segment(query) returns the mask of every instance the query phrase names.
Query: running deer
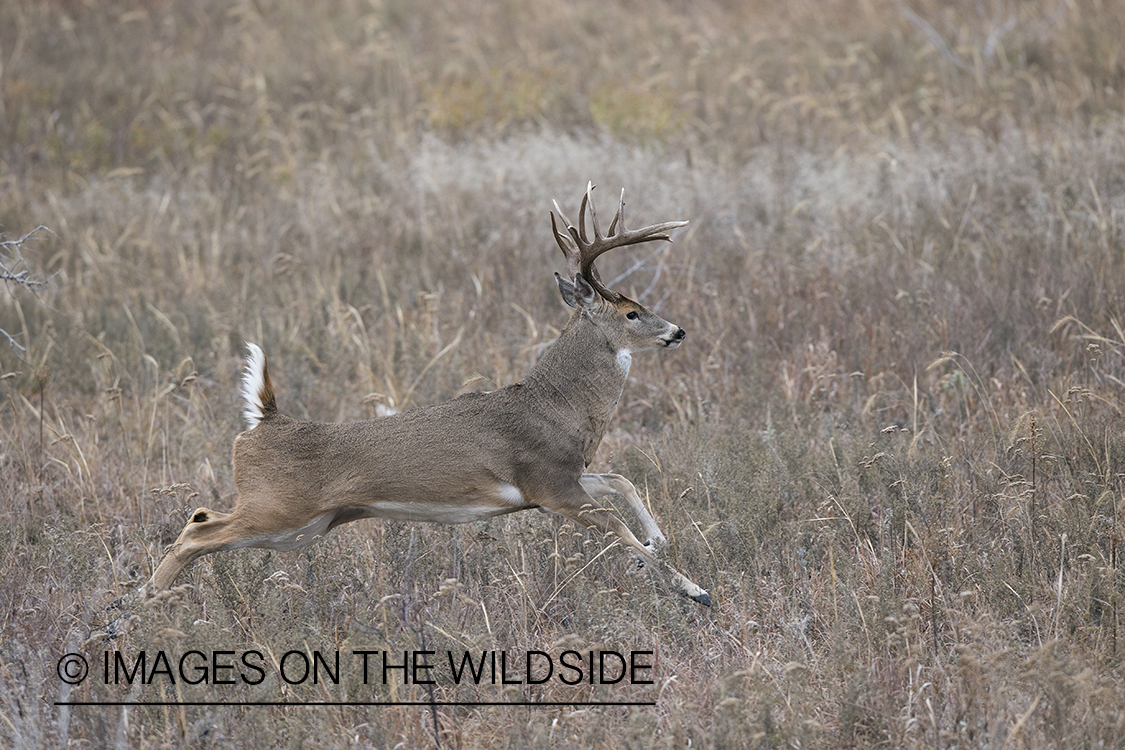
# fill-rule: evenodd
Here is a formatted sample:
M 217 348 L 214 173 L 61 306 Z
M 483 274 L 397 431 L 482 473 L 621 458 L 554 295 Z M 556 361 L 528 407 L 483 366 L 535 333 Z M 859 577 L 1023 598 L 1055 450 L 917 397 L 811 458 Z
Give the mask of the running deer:
M 235 438 L 233 452 L 234 479 L 238 494 L 235 510 L 228 514 L 201 507 L 196 510 L 154 574 L 150 590 L 167 589 L 187 564 L 205 554 L 246 547 L 289 550 L 305 546 L 340 524 L 370 517 L 463 524 L 534 507 L 554 512 L 615 538 L 635 552 L 641 562 L 666 570 L 679 591 L 703 605 L 711 605 L 709 594 L 659 557 L 666 540 L 631 482 L 619 475 L 585 473 L 608 426 L 626 382 L 633 354 L 645 349 L 678 347 L 686 332 L 603 284 L 593 262 L 609 249 L 654 240 L 672 240 L 667 232 L 688 222 L 668 222 L 630 231 L 624 227 L 624 196 L 605 236 L 601 234 L 588 184 L 575 228 L 555 203 L 551 218 L 554 237 L 565 257 L 571 281 L 555 274 L 561 296 L 575 311 L 553 345 L 521 381 L 488 393 L 468 393 L 440 404 L 370 420 L 341 423 L 297 421 L 278 412 L 266 358 L 259 346 L 250 343 L 241 390 L 248 429 Z M 642 543 L 615 514 L 595 501 L 618 492 L 638 518 L 646 543 Z M 585 213 L 588 206 L 594 235 L 588 240 Z M 564 224 L 565 233 L 557 228 L 555 211 Z

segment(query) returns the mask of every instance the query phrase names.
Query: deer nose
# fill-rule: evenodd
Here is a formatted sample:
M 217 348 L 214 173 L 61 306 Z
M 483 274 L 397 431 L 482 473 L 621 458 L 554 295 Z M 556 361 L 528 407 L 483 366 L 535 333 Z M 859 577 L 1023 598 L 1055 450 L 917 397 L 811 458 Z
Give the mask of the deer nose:
M 681 328 L 677 328 L 677 331 L 673 335 L 672 340 L 677 341 L 684 339 L 686 335 L 686 331 Z

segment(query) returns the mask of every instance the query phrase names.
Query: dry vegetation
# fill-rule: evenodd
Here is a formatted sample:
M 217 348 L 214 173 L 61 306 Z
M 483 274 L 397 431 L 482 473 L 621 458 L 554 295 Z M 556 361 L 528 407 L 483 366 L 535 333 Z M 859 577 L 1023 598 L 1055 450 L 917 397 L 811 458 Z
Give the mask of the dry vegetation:
M 99 3 L 10 1 L 0 4 L 0 228 L 9 240 L 48 225 L 21 247 L 29 268 L 51 283 L 37 297 L 14 285 L 0 296 L 0 324 L 27 352 L 0 346 L 0 745 L 262 747 L 490 747 L 1120 747 L 1125 740 L 1121 557 L 1125 446 L 1120 403 L 1125 381 L 1125 5 L 1109 0 L 914 2 L 502 2 L 426 0 Z M 477 374 L 501 385 L 518 379 L 567 318 L 550 273 L 562 267 L 546 218 L 552 196 L 571 208 L 587 178 L 612 191 L 627 186 L 634 223 L 690 218 L 675 244 L 605 258 L 603 271 L 689 333 L 682 350 L 640 357 L 596 465 L 624 472 L 647 494 L 681 568 L 713 594 L 711 610 L 676 596 L 599 537 L 533 512 L 464 527 L 368 521 L 343 527 L 304 552 L 230 552 L 194 564 L 175 598 L 123 609 L 114 601 L 142 584 L 195 505 L 231 506 L 230 443 L 240 428 L 236 395 L 241 341 L 256 340 L 270 355 L 283 411 L 322 421 L 371 417 L 381 402 L 403 408 L 453 397 Z M 654 687 L 366 688 L 352 676 L 337 686 L 101 686 L 96 678 L 68 692 L 53 671 L 62 652 L 125 651 L 375 649 L 563 649 L 657 650 Z M 55 700 L 656 700 L 652 708 L 56 708 Z

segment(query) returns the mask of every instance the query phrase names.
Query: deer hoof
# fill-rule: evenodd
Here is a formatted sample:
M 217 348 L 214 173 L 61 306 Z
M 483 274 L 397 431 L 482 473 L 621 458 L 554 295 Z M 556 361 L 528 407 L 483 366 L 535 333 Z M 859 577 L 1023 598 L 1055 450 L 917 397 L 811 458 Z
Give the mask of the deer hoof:
M 642 558 L 638 556 L 636 561 L 638 569 L 643 569 L 645 566 L 645 562 Z M 643 546 L 649 549 L 651 552 L 654 548 L 653 540 L 649 539 L 650 540 L 645 541 Z

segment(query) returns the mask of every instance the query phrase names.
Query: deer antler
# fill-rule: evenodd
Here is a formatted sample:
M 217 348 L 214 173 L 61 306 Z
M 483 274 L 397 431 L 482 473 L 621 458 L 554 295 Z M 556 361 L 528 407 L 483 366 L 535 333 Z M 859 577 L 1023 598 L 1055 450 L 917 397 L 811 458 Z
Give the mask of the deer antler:
M 623 246 L 656 240 L 672 241 L 668 231 L 687 225 L 687 221 L 666 222 L 636 230 L 626 230 L 624 216 L 624 189 L 622 189 L 619 207 L 611 223 L 606 237 L 601 234 L 592 197 L 593 184 L 589 182 L 581 203 L 578 228 L 574 226 L 561 210 L 556 200 L 552 202 L 567 231 L 564 235 L 556 225 L 555 212 L 551 212 L 552 228 L 556 240 L 566 259 L 569 275 L 572 281 L 579 272 L 605 300 L 613 302 L 621 300 L 621 294 L 605 288 L 594 265 L 595 259 L 608 250 Z M 594 235 L 592 241 L 587 238 L 585 215 L 587 206 L 589 205 Z

